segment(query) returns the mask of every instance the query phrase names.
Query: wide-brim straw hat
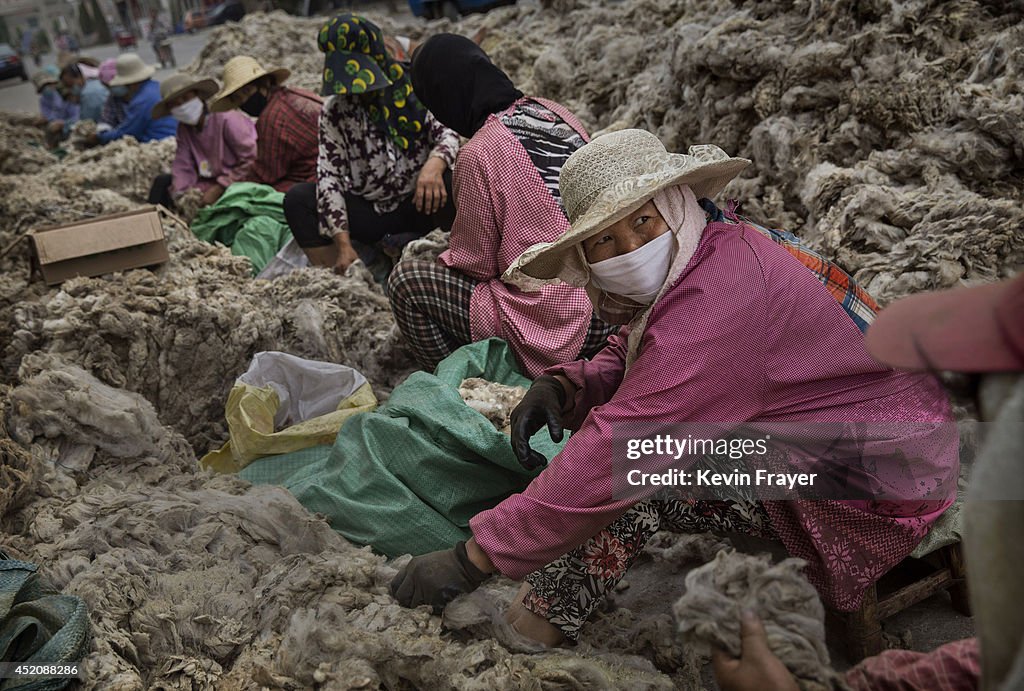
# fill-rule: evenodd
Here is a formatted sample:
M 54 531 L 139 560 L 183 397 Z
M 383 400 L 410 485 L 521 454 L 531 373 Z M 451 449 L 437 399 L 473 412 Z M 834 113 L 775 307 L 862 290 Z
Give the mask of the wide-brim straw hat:
M 93 57 L 76 54 L 67 54 L 62 60 L 58 60 L 58 67 L 62 69 L 69 64 L 83 64 L 91 67 L 98 68 L 101 64 L 99 60 Z
M 221 112 L 233 109 L 235 105 L 228 100 L 237 90 L 254 81 L 268 75 L 272 75 L 275 79 L 276 84 L 281 85 L 292 73 L 286 68 L 264 69 L 254 58 L 247 56 L 236 56 L 225 64 L 223 72 L 223 87 L 208 104 L 211 112 Z
M 1024 371 L 1024 272 L 1013 279 L 977 286 L 915 295 L 897 301 L 882 311 L 866 332 L 867 349 L 878 361 L 894 367 L 923 370 L 932 369 L 978 373 Z
M 171 114 L 168 102 L 189 91 L 195 90 L 201 99 L 206 101 L 218 91 L 218 84 L 212 79 L 202 79 L 182 73 L 176 73 L 162 82 L 160 86 L 161 100 L 154 105 L 151 111 L 152 118 L 157 119 Z
M 109 86 L 114 86 L 129 85 L 144 81 L 150 78 L 156 71 L 154 67 L 143 62 L 143 61 L 136 53 L 126 53 L 119 56 L 116 60 L 116 75 L 110 82 Z
M 40 92 L 46 85 L 56 85 L 60 83 L 59 78 L 51 72 L 46 70 L 41 70 L 34 73 L 32 77 L 32 81 L 37 92 Z
M 586 286 L 591 275 L 578 245 L 588 238 L 634 212 L 663 189 L 677 185 L 689 185 L 698 199 L 715 196 L 751 162 L 747 159 L 731 157 L 715 145 L 692 145 L 686 154 L 669 153 L 656 136 L 644 130 L 627 129 L 600 136 L 573 153 L 560 171 L 559 185 L 562 201 L 572 228 L 554 242 L 535 245 L 527 250 L 507 269 L 505 280 L 524 287 L 535 287 L 559 281 L 577 286 Z

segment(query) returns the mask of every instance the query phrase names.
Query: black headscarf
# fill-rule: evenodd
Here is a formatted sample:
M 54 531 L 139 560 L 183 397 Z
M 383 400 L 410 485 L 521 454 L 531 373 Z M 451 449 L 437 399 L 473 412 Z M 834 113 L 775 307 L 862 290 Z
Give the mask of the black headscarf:
M 472 137 L 491 114 L 505 109 L 523 95 L 513 84 L 506 74 L 493 64 L 481 48 L 467 38 L 452 34 L 439 34 L 430 38 L 415 51 L 411 71 L 413 89 L 422 104 L 443 124 L 465 137 Z

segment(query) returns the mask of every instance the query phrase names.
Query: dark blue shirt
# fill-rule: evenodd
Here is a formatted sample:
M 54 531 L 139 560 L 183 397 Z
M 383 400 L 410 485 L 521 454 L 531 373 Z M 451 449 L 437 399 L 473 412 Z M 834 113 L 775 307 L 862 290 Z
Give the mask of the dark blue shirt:
M 175 135 L 178 123 L 173 117 L 167 116 L 157 119 L 152 119 L 151 112 L 154 105 L 161 100 L 159 82 L 149 79 L 144 82 L 128 104 L 124 120 L 115 128 L 98 134 L 101 143 L 107 143 L 130 134 L 142 143 L 166 138 Z

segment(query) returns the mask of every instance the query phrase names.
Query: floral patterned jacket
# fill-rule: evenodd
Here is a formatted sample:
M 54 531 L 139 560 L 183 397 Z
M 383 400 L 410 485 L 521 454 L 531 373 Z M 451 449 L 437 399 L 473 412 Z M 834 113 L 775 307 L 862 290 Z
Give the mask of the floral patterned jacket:
M 377 214 L 385 214 L 393 211 L 414 192 L 418 173 L 430 156 L 440 157 L 451 168 L 459 149 L 459 136 L 428 114 L 426 123 L 427 135 L 411 143 L 408 150 L 402 150 L 371 121 L 365 109 L 351 98 L 332 96 L 326 100 L 319 121 L 319 151 L 317 163 L 317 200 L 320 234 L 331 238 L 339 232 L 348 230 L 348 217 L 345 195 L 350 194 L 371 202 Z

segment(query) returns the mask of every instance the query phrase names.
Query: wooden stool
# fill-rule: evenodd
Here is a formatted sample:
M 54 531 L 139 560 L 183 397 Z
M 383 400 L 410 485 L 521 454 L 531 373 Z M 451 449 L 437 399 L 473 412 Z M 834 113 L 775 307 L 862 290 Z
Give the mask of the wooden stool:
M 828 612 L 829 619 L 841 630 L 849 663 L 854 664 L 866 657 L 881 653 L 883 646 L 881 622 L 931 596 L 945 590 L 950 592 L 953 608 L 959 613 L 970 616 L 963 558 L 959 542 L 941 548 L 921 559 L 908 558 L 895 567 L 878 582 L 867 589 L 863 604 L 859 610 L 851 613 Z M 907 582 L 907 570 L 917 571 L 919 575 Z

